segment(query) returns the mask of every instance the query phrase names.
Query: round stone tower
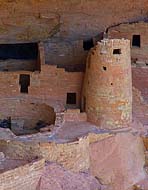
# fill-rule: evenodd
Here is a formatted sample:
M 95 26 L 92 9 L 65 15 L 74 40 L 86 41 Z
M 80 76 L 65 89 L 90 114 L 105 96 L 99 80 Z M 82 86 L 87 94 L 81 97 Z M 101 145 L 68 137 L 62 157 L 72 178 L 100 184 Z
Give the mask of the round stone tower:
M 87 112 L 88 121 L 92 122 L 100 128 L 106 128 L 113 129 L 121 127 L 127 127 L 132 120 L 132 88 L 131 65 L 130 42 L 131 41 L 122 39 L 111 39 L 113 40 L 104 39 L 96 45 L 96 47 L 92 49 L 89 53 L 87 60 L 86 70 L 83 89 L 82 96 L 82 110 Z

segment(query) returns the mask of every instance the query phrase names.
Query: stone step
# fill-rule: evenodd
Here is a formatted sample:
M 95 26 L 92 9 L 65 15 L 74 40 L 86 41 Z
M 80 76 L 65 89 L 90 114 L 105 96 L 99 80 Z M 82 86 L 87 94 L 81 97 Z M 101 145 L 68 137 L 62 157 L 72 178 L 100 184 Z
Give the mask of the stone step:
M 66 113 L 80 113 L 80 109 L 68 109 L 67 108 Z
M 84 112 L 80 112 L 80 110 L 78 109 L 69 109 L 71 110 L 66 110 L 68 111 L 64 112 L 64 120 L 65 122 L 68 121 L 72 121 L 70 122 L 75 121 L 73 122 L 80 121 L 87 121 L 87 114 Z

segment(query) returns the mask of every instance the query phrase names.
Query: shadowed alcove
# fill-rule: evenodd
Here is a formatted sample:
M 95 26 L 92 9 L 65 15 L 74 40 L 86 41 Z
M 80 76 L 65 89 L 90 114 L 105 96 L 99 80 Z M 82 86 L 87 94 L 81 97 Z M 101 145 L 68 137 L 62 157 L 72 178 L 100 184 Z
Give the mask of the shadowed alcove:
M 36 43 L 21 43 L 17 44 L 0 44 L 0 71 L 18 71 L 22 70 L 29 71 L 34 71 L 38 70 L 38 44 Z

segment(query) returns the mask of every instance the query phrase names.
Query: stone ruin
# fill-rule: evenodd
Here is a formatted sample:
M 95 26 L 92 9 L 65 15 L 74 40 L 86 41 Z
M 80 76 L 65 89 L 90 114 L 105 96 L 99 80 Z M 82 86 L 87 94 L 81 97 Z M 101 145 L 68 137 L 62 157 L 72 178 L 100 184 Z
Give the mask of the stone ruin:
M 148 58 L 148 41 L 146 37 L 148 33 L 147 8 L 142 2 L 126 0 L 123 4 L 114 0 L 108 2 L 108 6 L 101 0 L 75 2 L 63 0 L 55 1 L 23 1 L 0 1 L 0 89 L 0 190 L 96 190 L 148 190 L 148 184 Z

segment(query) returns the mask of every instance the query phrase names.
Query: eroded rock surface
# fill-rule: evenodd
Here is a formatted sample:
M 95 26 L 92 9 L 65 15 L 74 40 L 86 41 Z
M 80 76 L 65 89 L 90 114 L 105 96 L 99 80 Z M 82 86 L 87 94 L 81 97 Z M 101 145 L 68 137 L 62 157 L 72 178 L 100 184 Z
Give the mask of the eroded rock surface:
M 114 190 L 125 190 L 129 188 L 131 186 L 145 178 L 145 172 L 143 168 L 145 163 L 144 150 L 142 139 L 133 135 L 130 133 L 119 133 L 121 134 L 116 134 L 116 135 L 90 145 L 91 165 L 91 171 L 92 175 L 97 176 L 101 183 L 104 184 L 110 185 L 112 186 Z
M 88 174 L 89 173 L 74 173 L 70 171 L 66 170 L 61 166 L 56 164 L 57 163 L 49 163 L 51 164 L 47 164 L 45 168 L 44 173 L 41 178 L 39 185 L 38 190 L 85 190 L 101 190 L 101 186 L 97 180 L 98 179 L 96 179 Z

